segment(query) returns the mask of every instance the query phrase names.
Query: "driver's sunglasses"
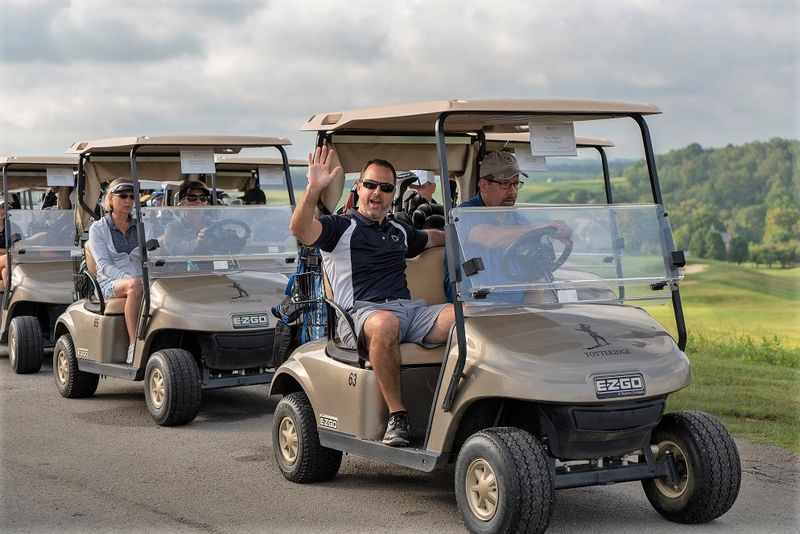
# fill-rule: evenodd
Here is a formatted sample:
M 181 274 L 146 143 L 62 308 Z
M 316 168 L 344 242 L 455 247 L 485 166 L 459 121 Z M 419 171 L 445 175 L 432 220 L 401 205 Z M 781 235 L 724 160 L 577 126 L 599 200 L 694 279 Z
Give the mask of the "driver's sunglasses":
M 204 202 L 208 202 L 210 200 L 210 196 L 206 195 L 205 195 L 186 194 L 183 198 L 188 201 L 193 202 L 200 201 Z
M 360 180 L 363 186 L 370 190 L 373 190 L 380 187 L 381 192 L 388 193 L 393 193 L 396 187 L 395 184 L 379 182 L 371 180 Z
M 113 193 L 119 198 L 125 200 L 133 200 L 135 197 L 133 193 Z
M 500 188 L 504 190 L 508 190 L 513 187 L 515 190 L 519 190 L 524 185 L 524 181 L 517 181 L 513 182 L 507 181 L 500 181 L 488 178 L 483 178 L 489 181 L 498 184 Z

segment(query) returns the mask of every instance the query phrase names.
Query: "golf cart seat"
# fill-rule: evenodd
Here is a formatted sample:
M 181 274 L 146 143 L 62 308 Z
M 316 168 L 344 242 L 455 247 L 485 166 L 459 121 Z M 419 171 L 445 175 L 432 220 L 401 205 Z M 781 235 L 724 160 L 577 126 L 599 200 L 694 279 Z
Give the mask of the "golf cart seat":
M 124 310 L 126 301 L 126 297 L 121 297 L 106 299 L 103 297 L 102 292 L 97 281 L 97 265 L 89 247 L 83 246 L 86 262 L 86 270 L 84 274 L 89 277 L 93 288 L 94 300 L 91 294 L 86 304 L 92 303 L 87 309 L 91 308 L 92 310 L 103 315 L 109 316 L 118 315 L 124 315 Z
M 406 260 L 406 274 L 412 299 L 425 299 L 429 305 L 446 302 L 443 285 L 444 265 L 444 247 L 434 247 L 425 250 L 417 257 Z M 326 300 L 330 308 L 328 316 L 331 320 L 328 330 L 328 342 L 326 351 L 331 358 L 341 362 L 370 367 L 369 362 L 359 358 L 358 350 L 341 345 L 336 334 L 336 323 L 343 318 L 353 327 L 352 320 L 347 312 L 333 302 L 333 294 L 326 275 L 324 281 Z M 400 343 L 401 366 L 413 366 L 441 364 L 444 359 L 446 346 L 444 345 L 428 349 L 414 343 Z

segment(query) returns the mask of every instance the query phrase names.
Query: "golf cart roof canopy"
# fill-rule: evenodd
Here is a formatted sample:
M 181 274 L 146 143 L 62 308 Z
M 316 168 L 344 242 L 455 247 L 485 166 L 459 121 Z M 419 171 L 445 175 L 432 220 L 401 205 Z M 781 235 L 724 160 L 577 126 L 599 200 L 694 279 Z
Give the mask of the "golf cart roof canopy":
M 228 156 L 224 155 L 215 156 L 216 167 L 218 171 L 225 170 L 241 170 L 260 167 L 258 166 L 268 166 L 283 165 L 281 158 L 273 157 Z M 289 166 L 303 166 L 307 165 L 307 160 L 300 158 L 289 158 Z
M 48 167 L 77 167 L 78 163 L 78 156 L 10 156 L 8 157 L 0 157 L 0 168 L 13 165 L 15 170 L 36 171 L 44 171 Z
M 501 134 L 493 133 L 485 135 L 487 142 L 506 142 L 516 144 L 530 144 L 529 132 L 519 132 L 517 133 L 511 133 Z M 576 136 L 576 144 L 578 148 L 609 147 L 615 147 L 614 142 L 607 139 Z
M 487 133 L 510 133 L 519 132 L 531 122 L 578 121 L 605 119 L 637 115 L 648 115 L 662 113 L 657 107 L 643 103 L 588 100 L 555 99 L 504 99 L 432 101 L 318 114 L 313 116 L 301 127 L 301 131 L 409 133 L 432 133 L 437 119 L 444 113 L 455 112 L 459 114 L 449 118 L 446 123 L 447 133 L 467 133 L 483 130 Z
M 62 168 L 77 169 L 78 163 L 78 156 L 11 156 L 0 158 L 0 167 L 5 175 L 6 182 L 3 187 L 3 191 L 20 193 L 21 191 L 54 189 L 57 193 L 57 208 L 68 209 L 72 206 L 69 200 L 70 187 L 52 187 L 48 185 L 47 174 L 47 168 Z
M 291 141 L 285 138 L 275 137 L 245 136 L 211 136 L 200 135 L 196 136 L 149 136 L 125 137 L 83 141 L 78 141 L 68 148 L 66 152 L 75 154 L 94 153 L 118 154 L 122 152 L 128 152 L 135 147 L 139 147 L 136 153 L 159 154 L 168 154 L 176 152 L 176 148 L 183 147 L 210 148 L 217 154 L 238 154 L 242 148 L 291 145 Z

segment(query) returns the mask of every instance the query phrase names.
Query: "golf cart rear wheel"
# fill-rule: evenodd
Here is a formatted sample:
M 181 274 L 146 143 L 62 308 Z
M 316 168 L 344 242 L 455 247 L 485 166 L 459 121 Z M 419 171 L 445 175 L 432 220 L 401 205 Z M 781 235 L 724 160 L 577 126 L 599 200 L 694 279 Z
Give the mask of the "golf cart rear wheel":
M 9 361 L 14 371 L 18 374 L 25 374 L 36 373 L 40 370 L 42 365 L 43 345 L 41 328 L 38 319 L 32 316 L 18 316 L 11 319 L 9 330 Z
M 674 457 L 678 475 L 674 481 L 666 478 L 643 480 L 642 485 L 648 499 L 658 513 L 670 521 L 689 524 L 705 523 L 723 515 L 734 503 L 738 495 L 741 479 L 741 469 L 739 456 L 735 443 L 724 426 L 712 416 L 702 412 L 681 412 L 666 415 L 653 432 L 651 442 L 658 447 L 657 458 L 669 453 Z
M 332 479 L 338 472 L 341 464 L 342 452 L 324 447 L 320 444 L 314 412 L 305 392 L 295 392 L 284 397 L 278 404 L 274 413 L 272 432 L 273 449 L 276 462 L 284 477 L 290 481 L 299 483 L 320 482 Z
M 521 532 L 540 533 L 546 531 L 551 518 L 554 496 L 553 483 L 545 452 L 539 441 L 528 432 L 517 428 L 504 427 L 486 429 L 469 437 L 459 452 L 455 468 L 455 489 L 458 508 L 467 529 L 471 532 L 487 533 L 504 532 Z
M 192 354 L 182 349 L 163 349 L 152 354 L 147 364 L 145 372 L 145 398 L 148 410 L 155 421 L 161 426 L 175 426 L 185 424 L 192 421 L 199 411 L 201 399 L 201 388 L 199 370 Z
M 92 396 L 98 387 L 99 375 L 85 372 L 79 370 L 73 343 L 69 335 L 65 334 L 60 337 L 56 343 L 53 354 L 53 372 L 56 386 L 60 394 L 66 398 L 83 398 Z

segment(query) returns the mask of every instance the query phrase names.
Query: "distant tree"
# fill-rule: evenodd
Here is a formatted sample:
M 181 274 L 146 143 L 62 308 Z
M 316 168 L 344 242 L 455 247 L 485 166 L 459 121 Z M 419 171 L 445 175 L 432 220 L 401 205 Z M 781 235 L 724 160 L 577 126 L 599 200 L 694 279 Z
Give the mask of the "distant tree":
M 751 259 L 756 262 L 757 265 L 762 263 L 767 265 L 769 269 L 776 263 L 780 263 L 780 252 L 778 249 L 778 245 L 773 243 L 761 243 L 759 244 L 750 244 L 749 250 Z
M 734 236 L 729 243 L 728 259 L 735 262 L 739 265 L 748 259 L 748 242 L 743 236 Z
M 707 244 L 704 233 L 698 232 L 693 235 L 693 236 L 690 242 L 689 251 L 692 257 L 703 258 L 708 258 Z
M 722 260 L 726 258 L 725 246 L 720 233 L 709 229 L 705 234 L 704 238 L 707 256 L 713 259 Z
M 748 242 L 758 243 L 763 239 L 764 231 L 764 224 L 766 213 L 766 208 L 762 205 L 752 205 L 743 207 L 735 211 L 732 218 L 728 222 L 727 227 L 733 233 L 744 238 Z
M 793 205 L 788 207 L 779 207 L 770 209 L 766 214 L 765 225 L 764 242 L 773 243 L 785 243 L 798 237 L 795 231 L 796 226 L 800 220 L 800 211 Z

